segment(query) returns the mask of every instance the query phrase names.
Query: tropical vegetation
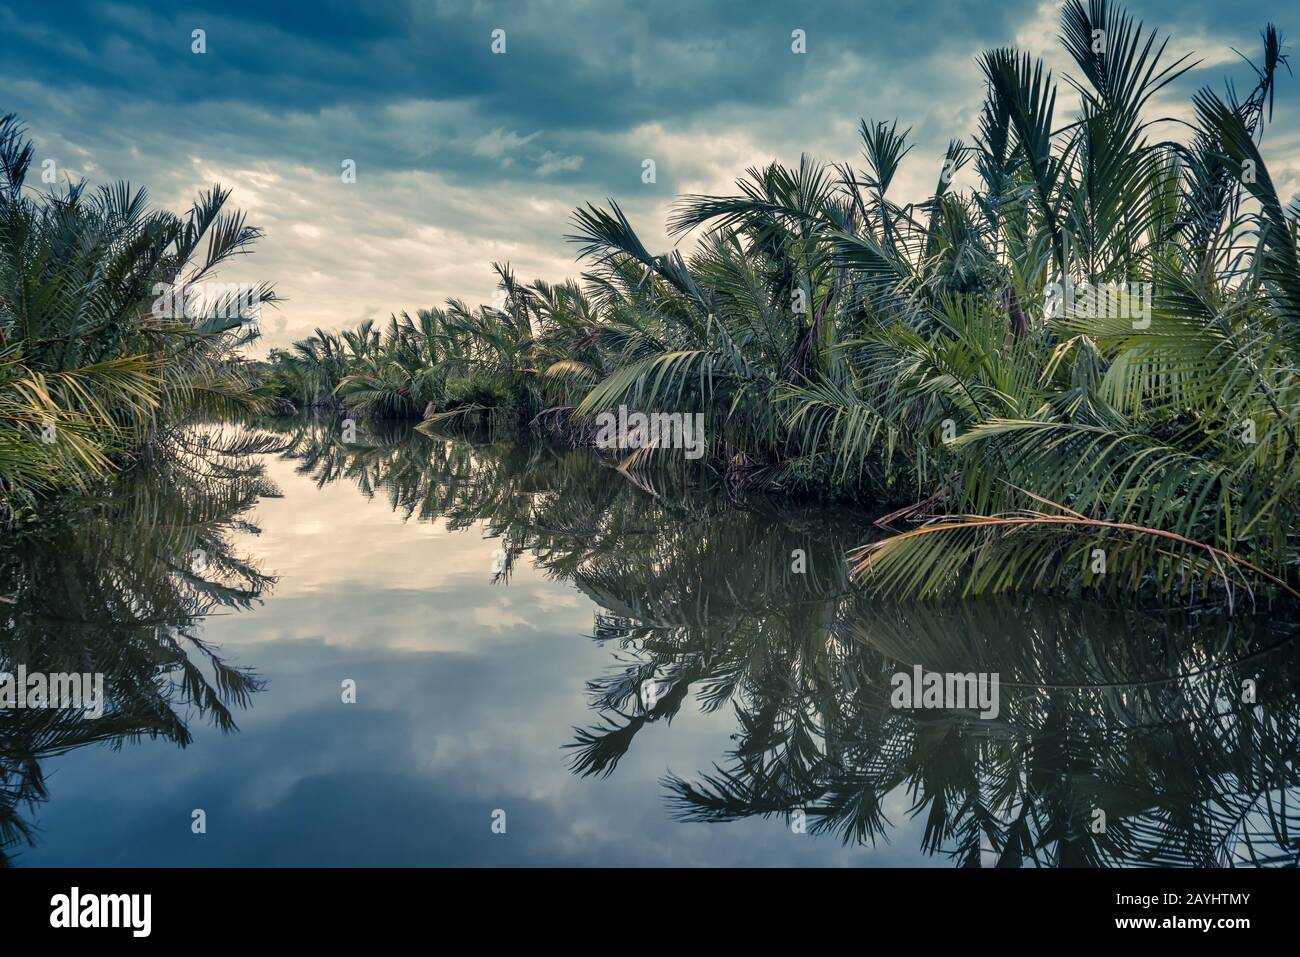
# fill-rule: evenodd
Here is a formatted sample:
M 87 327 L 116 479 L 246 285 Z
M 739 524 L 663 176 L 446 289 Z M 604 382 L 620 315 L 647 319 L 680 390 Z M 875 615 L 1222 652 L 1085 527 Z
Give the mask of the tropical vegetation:
M 205 418 L 238 416 L 257 411 L 267 395 L 244 366 L 238 351 L 257 337 L 256 316 L 238 314 L 230 293 L 207 300 L 190 295 L 185 309 L 158 307 L 165 290 L 201 289 L 225 262 L 250 251 L 262 232 L 228 206 L 229 191 L 216 185 L 199 196 L 184 216 L 151 207 L 147 191 L 120 182 L 91 191 L 84 182 L 34 185 L 29 175 L 35 150 L 15 116 L 0 116 L 0 526 L 33 516 L 52 493 L 80 490 L 158 452 L 163 446 L 194 441 L 186 426 Z M 270 285 L 255 284 L 239 300 L 257 308 L 276 299 Z
M 1300 598 L 1295 528 L 1300 496 L 1300 292 L 1299 205 L 1282 200 L 1259 147 L 1287 55 L 1278 30 L 1266 26 L 1254 85 L 1244 97 L 1203 87 L 1192 99 L 1190 121 L 1153 115 L 1194 61 L 1168 53 L 1168 42 L 1108 0 L 1070 1 L 1061 12 L 1061 41 L 1075 68 L 1067 79 L 1078 105 L 1068 117 L 1057 105 L 1058 86 L 1039 58 L 1005 47 L 979 58 L 987 92 L 973 136 L 948 143 L 932 194 L 921 204 L 901 204 L 890 191 L 912 146 L 896 122 L 862 122 L 863 168 L 813 161 L 749 169 L 732 196 L 684 196 L 668 224 L 674 236 L 700 233 L 692 254 L 649 252 L 617 203 L 576 211 L 573 238 L 587 267 L 580 282 L 520 284 L 503 265 L 498 305 L 473 308 L 459 301 L 340 334 L 322 332 L 272 356 L 274 385 L 284 394 L 373 416 L 440 420 L 472 413 L 582 439 L 596 414 L 619 408 L 705 414 L 711 466 L 733 488 L 831 492 L 875 503 L 890 534 L 853 552 L 859 579 L 883 594 L 921 598 L 1033 588 L 1239 604 L 1266 597 Z M 1064 296 L 1063 289 L 1149 289 L 1142 315 Z M 648 449 L 620 463 L 632 470 L 677 461 L 668 449 Z

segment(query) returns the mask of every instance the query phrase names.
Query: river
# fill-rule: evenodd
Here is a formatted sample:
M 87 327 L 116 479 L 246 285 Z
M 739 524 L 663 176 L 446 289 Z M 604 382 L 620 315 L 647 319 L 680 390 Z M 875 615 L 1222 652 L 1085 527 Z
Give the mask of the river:
M 1253 615 L 1138 610 L 1046 597 L 899 605 L 877 602 L 848 580 L 845 552 L 876 534 L 865 511 L 730 497 L 701 472 L 632 480 L 584 450 L 428 435 L 397 426 L 366 430 L 344 446 L 336 422 L 282 421 L 257 434 L 230 427 L 193 436 L 48 526 L 12 535 L 0 550 L 0 671 L 102 672 L 110 705 L 97 720 L 59 709 L 0 711 L 0 848 L 17 865 L 456 865 L 1021 866 L 1270 863 L 1296 859 L 1300 817 L 1296 762 L 1300 669 L 1293 624 Z M 998 676 L 998 713 L 896 707 L 893 677 L 914 669 Z

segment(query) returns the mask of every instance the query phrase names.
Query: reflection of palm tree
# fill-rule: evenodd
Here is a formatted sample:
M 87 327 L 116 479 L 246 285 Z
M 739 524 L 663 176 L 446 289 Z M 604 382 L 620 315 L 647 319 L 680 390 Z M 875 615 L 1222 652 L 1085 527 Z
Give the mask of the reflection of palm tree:
M 672 776 L 667 782 L 680 815 L 686 819 L 715 820 L 806 811 L 814 829 L 837 830 L 846 841 L 872 840 L 884 834 L 881 803 L 893 791 L 910 795 L 913 814 L 924 815 L 923 850 L 949 852 L 961 863 L 1088 865 L 1126 863 L 1219 864 L 1242 857 L 1262 863 L 1296 859 L 1296 790 L 1297 670 L 1292 649 L 1267 625 L 1234 634 L 1226 623 L 1206 622 L 1176 651 L 1172 641 L 1189 633 L 1189 621 L 1155 620 L 1139 614 L 1033 603 L 965 604 L 948 609 L 850 608 L 838 627 L 857 637 L 839 667 L 825 667 L 812 687 L 753 687 L 742 709 L 757 717 L 775 713 L 775 721 L 749 720 L 730 765 L 694 783 Z M 889 707 L 889 675 L 919 662 L 928 670 L 997 673 L 1003 682 L 1001 715 L 993 722 L 956 712 L 902 712 Z M 1241 705 L 1241 683 L 1267 661 L 1269 680 L 1262 707 Z M 811 736 L 796 722 L 814 714 Z M 827 684 L 835 703 L 823 705 Z
M 169 435 L 156 456 L 116 482 L 113 495 L 82 502 L 30 533 L 17 532 L 0 553 L 0 577 L 13 591 L 13 604 L 0 605 L 0 673 L 25 665 L 29 673 L 103 673 L 106 702 L 103 717 L 89 721 L 78 710 L 0 710 L 0 864 L 6 850 L 33 836 L 19 811 L 47 796 L 41 761 L 91 743 L 121 744 L 144 736 L 165 738 L 184 746 L 192 739 L 186 724 L 192 714 L 208 718 L 223 731 L 235 730 L 233 707 L 247 707 L 262 682 L 251 669 L 232 666 L 199 633 L 201 621 L 210 614 L 250 607 L 274 582 L 232 551 L 227 533 L 234 527 L 253 528 L 237 519 L 261 497 L 277 493 L 250 456 L 274 447 L 268 436 L 230 436 L 208 432 L 182 432 Z
M 879 605 L 850 586 L 844 555 L 863 535 L 859 518 L 820 507 L 731 506 L 715 491 L 666 474 L 648 494 L 583 452 L 452 441 L 415 433 L 403 441 L 376 436 L 343 450 L 326 427 L 294 440 L 294 453 L 308 467 L 351 478 L 368 495 L 383 490 L 395 510 L 462 528 L 481 520 L 512 559 L 527 550 L 545 571 L 580 588 L 601 608 L 592 637 L 618 647 L 615 668 L 587 684 L 598 722 L 574 733 L 571 767 L 580 775 L 610 776 L 644 725 L 671 721 L 692 693 L 704 711 L 734 706 L 739 730 L 726 762 L 694 781 L 670 774 L 665 780 L 671 805 L 682 819 L 713 821 L 806 814 L 810 831 L 838 834 L 848 844 L 874 843 L 888 833 L 887 798 L 905 796 L 924 825 L 920 847 L 970 866 L 1273 863 L 1300 860 L 1297 763 L 1300 671 L 1290 633 L 1280 625 L 1027 599 L 967 602 L 948 607 Z M 1002 706 L 995 721 L 958 711 L 906 711 L 890 707 L 890 677 L 919 663 L 928 671 L 998 673 Z M 1242 703 L 1242 681 L 1257 681 L 1260 704 Z

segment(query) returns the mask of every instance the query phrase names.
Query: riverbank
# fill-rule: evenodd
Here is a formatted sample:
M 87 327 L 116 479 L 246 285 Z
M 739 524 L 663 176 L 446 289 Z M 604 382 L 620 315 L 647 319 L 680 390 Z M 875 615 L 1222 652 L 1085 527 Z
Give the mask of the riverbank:
M 1241 97 L 1203 88 L 1194 96 L 1191 140 L 1176 143 L 1141 116 L 1145 103 L 1190 68 L 1117 7 L 1070 4 L 1062 11 L 1062 42 L 1080 70 L 1076 124 L 1058 122 L 1056 89 L 1033 56 L 996 48 L 978 58 L 988 91 L 971 143 L 954 140 L 936 168 L 938 186 L 923 204 L 902 203 L 888 192 L 911 145 L 897 122 L 862 121 L 863 169 L 811 159 L 747 170 L 731 196 L 680 196 L 667 224 L 673 239 L 695 238 L 694 252 L 652 255 L 617 202 L 575 210 L 571 236 L 584 267 L 582 282 L 525 284 L 501 263 L 495 304 L 475 307 L 459 300 L 339 332 L 324 331 L 271 354 L 268 381 L 282 396 L 332 396 L 352 418 L 486 419 L 548 432 L 573 445 L 597 437 L 599 416 L 624 413 L 702 422 L 699 459 L 734 487 L 835 495 L 881 506 L 895 535 L 855 552 L 858 581 L 884 597 L 922 599 L 1045 589 L 1095 597 L 1237 608 L 1300 596 L 1300 271 L 1297 236 L 1262 152 L 1273 93 L 1287 63 L 1280 34 L 1269 24 L 1251 90 Z M 637 440 L 623 448 L 625 469 L 684 463 L 687 448 Z M 1103 56 L 1082 40 L 1099 32 L 1133 40 Z

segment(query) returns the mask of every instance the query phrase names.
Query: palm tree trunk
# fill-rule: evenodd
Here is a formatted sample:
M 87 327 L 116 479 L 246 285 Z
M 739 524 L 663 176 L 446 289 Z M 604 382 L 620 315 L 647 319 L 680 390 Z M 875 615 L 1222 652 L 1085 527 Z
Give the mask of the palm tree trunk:
M 1030 325 L 1022 307 L 1014 284 L 1007 286 L 1004 295 L 1007 306 L 1012 332 L 1017 339 L 1027 337 L 1030 331 Z

